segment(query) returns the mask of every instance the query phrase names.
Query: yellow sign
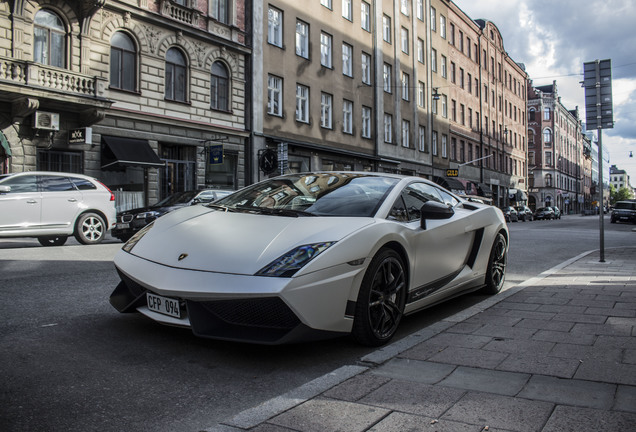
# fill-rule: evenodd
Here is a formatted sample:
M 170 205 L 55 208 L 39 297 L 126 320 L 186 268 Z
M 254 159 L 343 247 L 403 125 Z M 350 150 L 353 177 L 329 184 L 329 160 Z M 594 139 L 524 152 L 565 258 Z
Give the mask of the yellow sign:
M 458 169 L 447 169 L 446 172 L 446 176 L 449 177 L 458 177 Z

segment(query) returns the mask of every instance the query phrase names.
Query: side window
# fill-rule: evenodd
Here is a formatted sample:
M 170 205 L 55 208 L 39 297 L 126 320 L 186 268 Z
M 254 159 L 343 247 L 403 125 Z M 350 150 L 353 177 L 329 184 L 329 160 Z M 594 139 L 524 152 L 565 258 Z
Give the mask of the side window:
M 71 180 L 77 189 L 82 190 L 96 190 L 97 188 L 93 183 L 85 179 L 75 178 L 71 178 Z
M 442 198 L 444 203 L 452 207 L 456 206 L 459 202 L 456 198 L 447 192 L 441 189 L 437 189 Z
M 38 191 L 37 187 L 36 178 L 34 175 L 28 175 L 24 176 L 18 176 L 8 179 L 1 184 L 4 186 L 11 186 L 11 193 L 17 193 L 36 192 Z
M 72 191 L 76 190 L 73 185 L 67 177 L 51 176 L 40 176 L 38 181 L 41 191 L 46 192 Z
M 408 222 L 408 216 L 405 204 L 402 196 L 400 196 L 395 202 L 389 214 L 389 219 L 394 220 L 401 222 Z
M 444 202 L 440 194 L 439 189 L 431 185 L 424 183 L 412 183 L 407 189 L 411 189 L 425 198 L 425 201 L 432 200 L 442 203 Z

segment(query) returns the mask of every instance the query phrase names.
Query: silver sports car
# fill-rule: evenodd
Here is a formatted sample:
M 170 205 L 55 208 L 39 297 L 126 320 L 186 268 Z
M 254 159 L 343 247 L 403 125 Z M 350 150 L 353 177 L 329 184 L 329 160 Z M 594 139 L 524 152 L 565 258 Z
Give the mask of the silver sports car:
M 495 295 L 502 288 L 506 269 L 509 236 L 503 213 L 496 207 L 464 200 L 423 178 L 364 172 L 318 172 L 279 176 L 247 187 L 211 204 L 187 207 L 161 217 L 134 235 L 116 255 L 115 262 L 121 281 L 110 297 L 111 304 L 121 312 L 139 312 L 160 323 L 191 328 L 195 335 L 209 338 L 272 344 L 350 334 L 360 343 L 373 346 L 385 344 L 392 338 L 403 316 L 453 297 L 479 289 Z

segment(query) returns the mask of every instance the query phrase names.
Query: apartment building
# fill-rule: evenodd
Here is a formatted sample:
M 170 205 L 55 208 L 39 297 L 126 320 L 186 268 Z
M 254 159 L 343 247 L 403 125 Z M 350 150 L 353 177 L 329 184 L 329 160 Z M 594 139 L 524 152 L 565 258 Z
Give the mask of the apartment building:
M 85 173 L 97 177 L 117 193 L 119 209 L 155 201 L 173 192 L 208 187 L 235 189 L 244 185 L 245 146 L 249 135 L 246 129 L 246 67 L 251 52 L 247 45 L 245 4 L 243 0 L 94 0 L 29 0 L 0 3 L 0 130 L 7 144 L 4 150 L 6 171 L 50 170 Z
M 551 85 L 533 87 L 531 81 L 528 86 L 528 157 L 530 190 L 529 207 L 556 206 L 567 212 L 579 213 L 586 208 L 586 204 L 591 202 L 590 189 L 592 185 L 588 165 L 592 157 L 591 142 L 585 137 L 578 107 L 569 111 L 561 102 L 555 80 Z

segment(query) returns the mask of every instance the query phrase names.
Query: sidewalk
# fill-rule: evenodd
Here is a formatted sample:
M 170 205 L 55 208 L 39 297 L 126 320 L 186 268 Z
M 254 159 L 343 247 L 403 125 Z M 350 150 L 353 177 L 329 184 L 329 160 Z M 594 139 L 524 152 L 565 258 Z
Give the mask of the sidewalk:
M 600 264 L 598 251 L 583 254 L 454 316 L 448 318 L 366 356 L 356 365 L 346 366 L 208 429 L 215 432 L 283 432 L 374 431 L 378 432 L 429 431 L 449 432 L 510 431 L 586 431 L 625 432 L 636 431 L 636 248 L 605 249 L 605 262 Z

